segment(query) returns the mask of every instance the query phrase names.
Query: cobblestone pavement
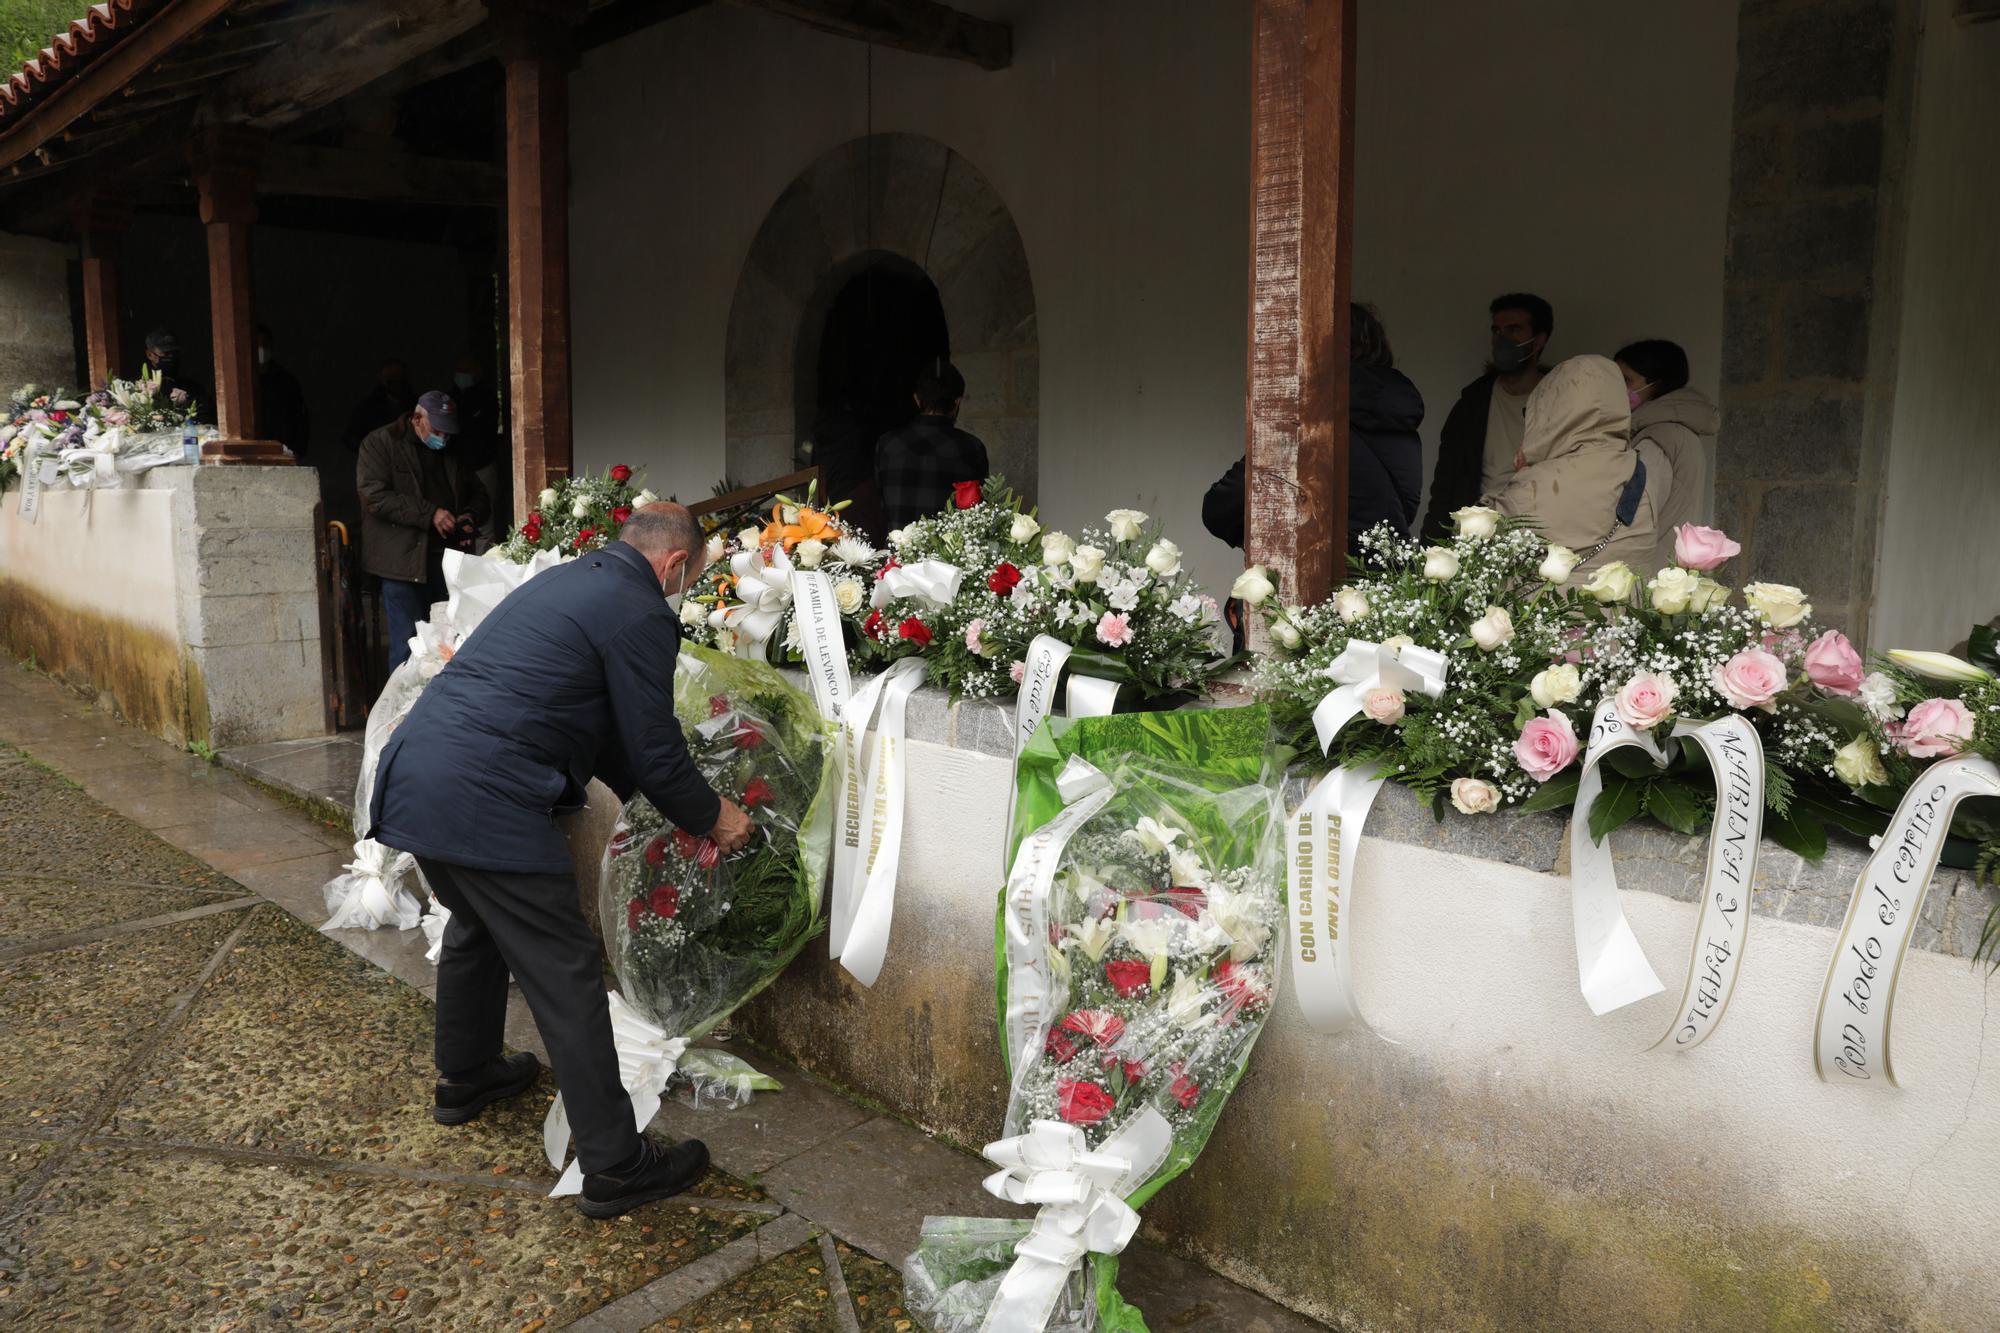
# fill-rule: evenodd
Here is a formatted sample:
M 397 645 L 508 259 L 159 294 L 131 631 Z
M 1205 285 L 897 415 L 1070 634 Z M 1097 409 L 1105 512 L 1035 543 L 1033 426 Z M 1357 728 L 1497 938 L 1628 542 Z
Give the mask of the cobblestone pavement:
M 319 887 L 347 857 L 349 833 L 221 769 L 119 725 L 40 677 L 0 667 L 0 1105 L 0 1327 L 142 1330 L 358 1329 L 702 1331 L 912 1330 L 896 1269 L 925 1211 L 1002 1211 L 976 1189 L 982 1165 L 758 1052 L 744 1053 L 787 1085 L 736 1112 L 698 1111 L 669 1102 L 654 1132 L 707 1139 L 718 1167 L 692 1192 L 608 1223 L 588 1221 L 548 1191 L 539 1133 L 553 1081 L 459 1129 L 430 1122 L 431 975 L 420 932 L 322 932 Z M 1125 1288 L 1159 1329 L 1300 1330 L 1317 1326 L 1149 1246 L 1127 1251 Z M 509 1016 L 509 1041 L 540 1049 L 517 995 Z

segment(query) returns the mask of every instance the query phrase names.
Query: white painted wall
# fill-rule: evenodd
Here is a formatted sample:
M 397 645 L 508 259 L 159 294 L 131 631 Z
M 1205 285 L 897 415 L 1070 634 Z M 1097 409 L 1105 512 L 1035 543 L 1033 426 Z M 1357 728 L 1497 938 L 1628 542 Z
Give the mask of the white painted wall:
M 656 489 L 699 498 L 723 470 L 723 337 L 737 277 L 755 231 L 780 191 L 820 154 L 869 130 L 925 133 L 959 151 L 987 176 L 1014 213 L 1032 266 L 1041 343 L 1041 493 L 1044 517 L 1071 526 L 1125 503 L 1161 515 L 1187 550 L 1189 567 L 1214 589 L 1227 585 L 1241 558 L 1200 529 L 1200 495 L 1242 450 L 1247 311 L 1249 5 L 1220 0 L 999 1 L 970 7 L 1014 22 L 1017 60 L 1004 72 L 876 50 L 871 121 L 866 48 L 744 7 L 709 6 L 589 53 L 572 82 L 572 295 L 578 465 L 643 462 Z M 1382 307 L 1403 364 L 1431 403 L 1430 444 L 1459 388 L 1481 368 L 1489 297 L 1514 285 L 1542 291 L 1558 308 L 1557 354 L 1612 350 L 1623 339 L 1656 333 L 1685 343 L 1705 391 L 1717 384 L 1735 5 L 1731 0 L 1676 6 L 1670 18 L 1638 5 L 1493 6 L 1473 0 L 1408 5 L 1363 0 L 1360 57 L 1355 291 Z
M 1877 646 L 1946 649 L 1964 639 L 1970 626 L 2000 613 L 2000 544 L 1991 540 L 2000 493 L 2000 348 L 1993 333 L 1994 311 L 2000 308 L 2000 249 L 1993 240 L 2000 188 L 1993 171 L 1993 129 L 2000 124 L 2000 24 L 1961 26 L 1951 20 L 1952 0 L 1931 0 L 1926 6 L 1910 172 L 1900 340 L 1872 638 Z
M 173 494 L 169 489 L 122 488 L 90 494 L 64 485 L 42 490 L 38 520 L 31 524 L 20 520 L 21 485 L 17 479 L 0 497 L 0 574 L 56 602 L 151 630 L 178 641 L 181 629 L 175 558 L 178 539 Z

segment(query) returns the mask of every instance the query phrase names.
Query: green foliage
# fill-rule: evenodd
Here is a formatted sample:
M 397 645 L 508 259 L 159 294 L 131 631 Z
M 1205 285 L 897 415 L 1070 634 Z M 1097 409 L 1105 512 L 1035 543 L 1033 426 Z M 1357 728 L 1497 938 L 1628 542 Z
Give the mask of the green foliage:
M 83 17 L 88 7 L 84 0 L 0 0 L 0 61 L 4 61 L 10 71 L 52 44 L 54 36 L 66 30 L 73 21 Z
M 216 764 L 219 760 L 218 753 L 209 742 L 198 739 L 188 741 L 186 748 L 188 752 L 210 764 Z
M 1764 826 L 1765 834 L 1806 860 L 1817 861 L 1823 857 L 1827 848 L 1827 833 L 1824 825 L 1802 807 L 1792 807 L 1783 812 L 1772 811 L 1767 816 Z
M 1675 778 L 1661 777 L 1646 784 L 1644 791 L 1644 812 L 1677 833 L 1695 834 L 1708 824 L 1712 811 L 1712 799 L 1694 787 Z
M 1615 771 L 1604 773 L 1604 788 L 1589 812 L 1588 827 L 1593 842 L 1601 843 L 1610 832 L 1628 822 L 1640 813 L 1644 803 L 1641 783 Z

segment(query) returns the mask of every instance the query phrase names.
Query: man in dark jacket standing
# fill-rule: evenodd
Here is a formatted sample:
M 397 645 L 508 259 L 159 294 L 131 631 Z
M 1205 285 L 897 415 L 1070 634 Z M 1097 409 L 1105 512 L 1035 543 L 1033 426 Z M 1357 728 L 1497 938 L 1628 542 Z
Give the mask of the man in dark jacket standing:
M 460 425 L 454 400 L 440 390 L 423 394 L 412 413 L 372 432 L 361 443 L 357 466 L 357 488 L 363 511 L 361 562 L 364 570 L 380 577 L 388 637 L 388 668 L 392 673 L 409 655 L 408 643 L 417 621 L 427 618 L 430 606 L 446 597 L 441 569 L 445 549 L 471 550 L 477 527 L 489 517 L 491 505 L 488 493 L 453 444 Z
M 914 395 L 919 414 L 906 425 L 883 435 L 875 445 L 875 476 L 879 486 L 884 522 L 891 531 L 949 506 L 955 482 L 984 480 L 988 474 L 988 455 L 982 440 L 955 425 L 967 390 L 962 375 L 953 364 L 941 360 L 919 378 Z
M 439 1076 L 432 1115 L 442 1124 L 465 1124 L 491 1102 L 525 1091 L 540 1073 L 533 1055 L 501 1056 L 509 972 L 519 984 L 554 1064 L 584 1177 L 579 1207 L 587 1216 L 610 1217 L 687 1188 L 707 1169 L 707 1149 L 695 1140 L 665 1150 L 636 1131 L 614 1048 L 597 939 L 581 915 L 572 860 L 555 816 L 581 806 L 593 775 L 626 799 L 637 789 L 682 830 L 711 837 L 726 854 L 747 842 L 753 825 L 742 809 L 710 788 L 690 758 L 672 703 L 679 628 L 671 603 L 699 576 L 702 533 L 685 507 L 658 502 L 635 513 L 611 545 L 539 575 L 505 598 L 429 685 L 382 752 L 371 812 L 375 839 L 415 855 L 429 885 L 451 911 L 438 970 L 435 1053 Z
M 1553 310 L 1548 301 L 1529 293 L 1507 293 L 1490 302 L 1491 359 L 1485 374 L 1464 388 L 1441 430 L 1439 452 L 1420 536 L 1427 541 L 1443 541 L 1455 531 L 1450 516 L 1456 509 L 1477 505 L 1481 497 L 1496 492 L 1516 470 L 1515 460 L 1523 441 L 1526 399 L 1547 372 L 1539 362 L 1553 331 Z

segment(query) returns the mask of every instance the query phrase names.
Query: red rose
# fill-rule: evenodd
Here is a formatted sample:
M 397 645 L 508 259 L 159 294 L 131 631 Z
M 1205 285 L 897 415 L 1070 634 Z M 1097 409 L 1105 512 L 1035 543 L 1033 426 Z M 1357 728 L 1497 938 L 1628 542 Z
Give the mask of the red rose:
M 1022 572 L 1010 562 L 1003 562 L 997 566 L 988 579 L 989 590 L 997 595 L 1006 596 L 1022 581 Z
M 649 902 L 651 910 L 655 915 L 665 919 L 671 919 L 677 914 L 680 889 L 676 885 L 667 884 L 660 886 L 652 891 Z
M 972 508 L 983 500 L 981 482 L 977 480 L 959 481 L 953 484 L 955 508 L 962 510 Z
M 1150 987 L 1151 975 L 1151 963 L 1144 961 L 1113 961 L 1105 965 L 1106 975 L 1119 996 L 1123 998 L 1131 998 L 1145 991 Z
M 622 485 L 629 481 L 632 475 L 632 471 L 628 466 L 621 464 L 613 467 L 610 472 L 610 479 L 617 484 Z
M 644 897 L 631 899 L 628 903 L 628 932 L 636 932 L 647 908 L 647 902 Z
M 933 635 L 930 629 L 917 617 L 909 617 L 902 622 L 898 629 L 899 637 L 914 643 L 920 648 L 932 643 Z
M 1105 1010 L 1077 1010 L 1064 1017 L 1056 1026 L 1059 1030 L 1085 1037 L 1100 1046 L 1108 1046 L 1116 1041 L 1126 1027 L 1123 1019 Z
M 1239 1011 L 1257 1009 L 1267 1002 L 1270 996 L 1269 984 L 1256 970 L 1232 960 L 1224 960 L 1215 968 L 1214 979 L 1225 998 L 1225 1020 L 1232 1020 Z
M 674 850 L 682 860 L 693 860 L 697 854 L 699 839 L 693 834 L 677 829 L 672 835 Z
M 1064 1121 L 1078 1125 L 1092 1125 L 1106 1118 L 1115 1106 L 1115 1099 L 1108 1091 L 1094 1083 L 1082 1081 L 1057 1080 L 1059 1114 Z
M 879 641 L 883 636 L 884 618 L 879 610 L 873 610 L 863 623 L 862 632 L 869 637 Z
M 648 843 L 644 855 L 647 864 L 657 867 L 664 862 L 668 841 L 665 836 L 657 836 Z
M 746 724 L 735 734 L 735 743 L 738 749 L 749 750 L 757 748 L 763 744 L 765 738 L 761 730 L 754 725 Z
M 1200 1086 L 1186 1075 L 1184 1064 L 1175 1064 L 1170 1071 L 1175 1075 L 1169 1089 L 1182 1108 L 1191 1109 L 1200 1096 Z
M 539 513 L 532 514 L 524 521 L 522 531 L 527 540 L 531 542 L 538 542 L 542 534 L 542 520 Z
M 613 857 L 622 856 L 630 850 L 632 839 L 629 829 L 621 829 L 613 835 L 609 842 L 608 851 L 609 855 Z
M 1167 889 L 1164 896 L 1166 905 L 1179 911 L 1191 920 L 1197 920 L 1206 902 L 1205 894 L 1201 889 L 1188 886 L 1175 886 Z
M 574 549 L 582 551 L 590 540 L 597 535 L 597 528 L 585 528 L 579 531 L 574 541 Z
M 621 526 L 631 518 L 633 510 L 627 506 L 620 506 L 612 509 L 610 515 L 612 522 Z
M 50 413 L 50 417 L 53 422 L 60 423 L 68 422 L 69 414 L 64 411 L 58 410 Z
M 716 717 L 728 713 L 731 709 L 730 702 L 726 696 L 718 694 L 709 698 L 710 717 Z
M 775 800 L 775 792 L 768 782 L 761 778 L 753 778 L 744 788 L 741 797 L 740 804 L 747 809 L 754 809 L 760 806 L 770 804 Z
M 1045 1042 L 1045 1051 L 1058 1063 L 1066 1062 L 1074 1057 L 1078 1049 L 1076 1041 L 1063 1031 L 1051 1029 Z
M 1115 1054 L 1107 1053 L 1102 1057 L 1101 1067 L 1108 1073 L 1114 1070 L 1121 1070 L 1125 1079 L 1128 1084 L 1137 1084 L 1144 1079 L 1146 1072 L 1145 1063 L 1141 1060 L 1125 1059 Z

